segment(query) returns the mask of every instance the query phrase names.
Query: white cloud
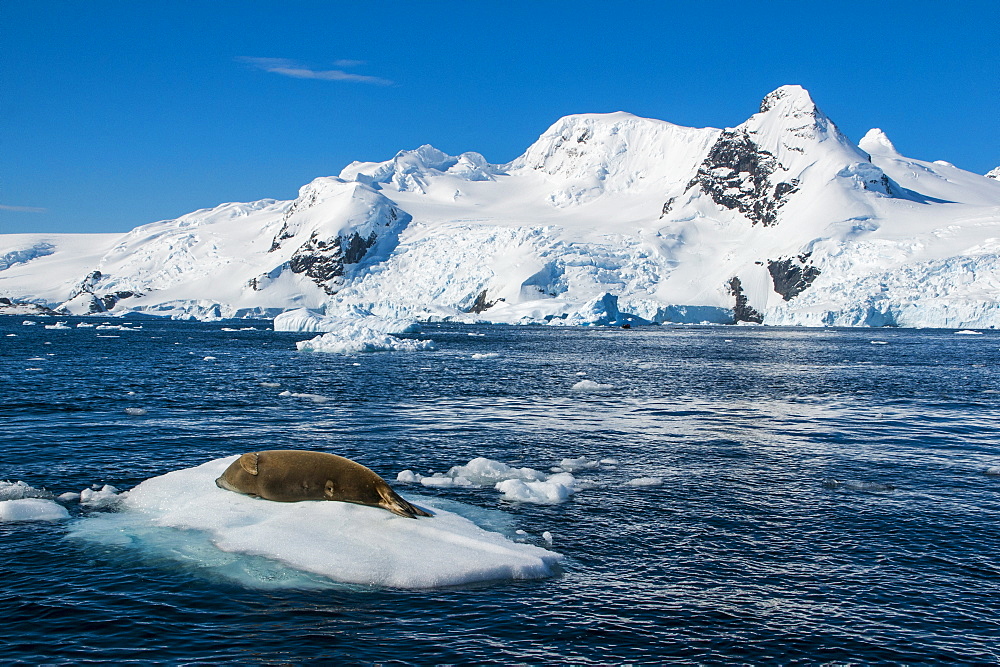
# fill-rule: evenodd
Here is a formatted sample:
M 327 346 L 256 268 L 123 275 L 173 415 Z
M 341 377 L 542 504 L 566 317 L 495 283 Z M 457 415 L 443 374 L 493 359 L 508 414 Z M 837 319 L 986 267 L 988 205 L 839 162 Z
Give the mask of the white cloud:
M 383 85 L 392 85 L 392 81 L 379 77 L 355 74 L 346 72 L 341 69 L 331 69 L 323 70 L 310 67 L 289 59 L 276 58 L 240 57 L 239 61 L 244 62 L 264 71 L 295 78 L 335 81 L 347 81 Z M 333 63 L 338 67 L 353 67 L 363 64 L 363 61 L 351 60 L 338 60 Z
M 18 206 L 4 205 L 0 204 L 0 210 L 7 211 L 18 212 L 41 213 L 47 212 L 47 208 L 24 206 Z

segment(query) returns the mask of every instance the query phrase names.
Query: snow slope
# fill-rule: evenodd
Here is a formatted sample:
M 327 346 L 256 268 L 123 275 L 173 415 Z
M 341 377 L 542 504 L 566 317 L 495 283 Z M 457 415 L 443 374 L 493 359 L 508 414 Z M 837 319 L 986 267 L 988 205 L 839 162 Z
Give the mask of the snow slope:
M 762 322 L 767 324 L 986 327 L 1000 324 L 997 287 L 1000 283 L 1000 181 L 943 163 L 902 157 L 882 131 L 873 129 L 856 145 L 846 138 L 800 86 L 783 86 L 765 97 L 757 114 L 730 129 L 688 128 L 624 113 L 572 115 L 559 120 L 511 164 L 492 165 L 476 152 L 451 157 L 427 145 L 382 162 L 350 164 L 336 177 L 319 178 L 302 188 L 296 200 L 229 204 L 138 228 L 121 237 L 0 236 L 0 296 L 55 306 L 74 313 L 140 311 L 184 317 L 272 316 L 284 310 L 308 308 L 329 318 L 442 319 L 520 323 Z

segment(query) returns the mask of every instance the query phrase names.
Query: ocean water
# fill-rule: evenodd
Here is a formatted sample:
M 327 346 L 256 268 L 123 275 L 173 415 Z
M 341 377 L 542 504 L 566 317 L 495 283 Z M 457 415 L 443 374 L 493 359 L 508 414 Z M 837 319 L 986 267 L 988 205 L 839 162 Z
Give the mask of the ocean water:
M 67 501 L 69 520 L 0 522 L 0 655 L 3 663 L 161 662 L 324 663 L 825 663 L 829 662 L 994 663 L 1000 659 L 1000 473 L 1000 392 L 1000 332 L 961 336 L 952 331 L 783 329 L 751 327 L 560 328 L 427 325 L 418 337 L 436 341 L 437 351 L 340 355 L 296 351 L 294 343 L 312 335 L 272 332 L 264 322 L 231 324 L 133 320 L 136 331 L 78 328 L 55 330 L 22 325 L 23 317 L 1 317 L 0 327 L 1 478 L 58 494 L 109 484 L 125 491 L 152 477 L 248 450 L 294 448 L 330 451 L 365 463 L 401 490 L 459 508 L 492 531 L 525 531 L 523 539 L 564 555 L 552 577 L 420 590 L 338 584 L 259 557 L 229 557 L 188 531 L 161 531 L 141 544 L 75 538 L 82 526 L 114 525 L 114 510 Z M 429 488 L 395 482 L 398 471 L 442 472 L 478 456 L 546 471 L 566 458 L 615 461 L 575 473 L 584 486 L 566 502 L 549 505 L 507 502 L 491 488 Z M 573 391 L 582 378 L 611 387 L 598 391 Z M 283 391 L 327 397 L 326 402 L 278 395 Z M 663 481 L 650 487 L 625 484 L 643 476 Z

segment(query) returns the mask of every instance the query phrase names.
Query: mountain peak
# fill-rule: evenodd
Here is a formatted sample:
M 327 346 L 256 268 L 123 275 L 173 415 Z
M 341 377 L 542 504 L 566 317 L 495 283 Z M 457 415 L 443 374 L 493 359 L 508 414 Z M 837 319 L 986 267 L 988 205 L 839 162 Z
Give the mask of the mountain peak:
M 897 155 L 898 153 L 894 145 L 885 133 L 880 128 L 871 128 L 858 144 L 861 149 L 870 154 L 875 155 Z
M 760 113 L 777 112 L 783 115 L 797 115 L 804 112 L 816 114 L 817 108 L 809 92 L 804 88 L 798 85 L 784 85 L 771 92 L 764 97 L 760 106 Z
M 986 177 L 998 180 L 1000 180 L 1000 165 L 986 174 Z

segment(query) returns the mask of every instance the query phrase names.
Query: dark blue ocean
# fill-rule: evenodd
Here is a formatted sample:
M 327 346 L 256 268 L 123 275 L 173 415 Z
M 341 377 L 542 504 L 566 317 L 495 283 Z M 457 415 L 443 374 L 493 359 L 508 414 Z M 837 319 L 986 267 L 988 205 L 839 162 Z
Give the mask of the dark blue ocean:
M 548 530 L 564 562 L 554 577 L 430 590 L 399 590 L 350 586 L 258 587 L 220 575 L 215 567 L 165 545 L 149 550 L 73 539 L 73 526 L 104 510 L 68 501 L 69 521 L 0 522 L 0 662 L 9 663 L 498 663 L 996 663 L 1000 658 L 1000 474 L 1000 403 L 1000 331 L 971 336 L 936 330 L 820 330 L 737 327 L 576 328 L 427 325 L 418 337 L 436 341 L 437 351 L 346 356 L 296 351 L 295 343 L 312 335 L 267 331 L 268 322 L 210 323 L 134 320 L 135 331 L 25 327 L 20 316 L 0 319 L 0 478 L 61 494 L 108 483 L 124 491 L 154 476 L 246 451 L 288 448 L 327 450 L 363 462 L 399 488 L 495 512 L 533 536 Z M 576 474 L 590 484 L 561 505 L 509 504 L 490 488 L 410 489 L 394 481 L 399 470 L 442 471 L 478 456 L 544 470 L 566 458 L 615 459 L 618 464 Z M 290 399 L 263 383 L 331 398 L 327 403 Z M 584 394 L 570 389 L 582 376 L 613 388 Z M 660 486 L 628 487 L 626 480 L 658 476 Z

